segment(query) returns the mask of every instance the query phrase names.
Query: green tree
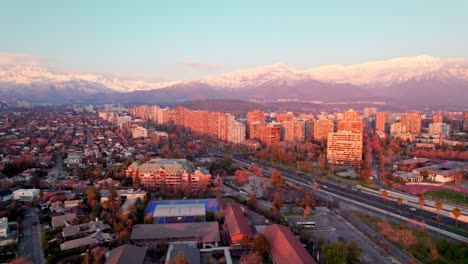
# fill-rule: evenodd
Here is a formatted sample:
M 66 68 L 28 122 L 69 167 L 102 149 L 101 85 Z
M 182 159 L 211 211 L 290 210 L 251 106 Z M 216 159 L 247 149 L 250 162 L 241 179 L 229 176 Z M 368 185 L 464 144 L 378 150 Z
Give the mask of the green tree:
M 322 250 L 324 256 L 327 264 L 342 264 L 347 262 L 348 250 L 348 249 L 347 245 L 343 242 L 334 242 L 336 243 L 331 243 L 323 247 Z
M 259 233 L 255 235 L 252 246 L 252 253 L 258 253 L 259 255 L 263 255 L 269 251 L 270 250 L 270 246 L 269 242 L 264 234 L 260 233 Z

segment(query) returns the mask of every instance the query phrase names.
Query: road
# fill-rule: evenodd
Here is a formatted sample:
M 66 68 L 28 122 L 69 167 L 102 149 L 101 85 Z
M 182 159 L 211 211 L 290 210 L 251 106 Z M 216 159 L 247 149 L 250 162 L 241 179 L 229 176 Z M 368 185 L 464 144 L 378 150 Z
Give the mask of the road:
M 409 218 L 413 221 L 422 222 L 426 224 L 464 237 L 468 237 L 468 223 L 462 222 L 457 223 L 454 218 L 440 215 L 440 221 L 437 221 L 437 213 L 434 211 L 428 211 L 418 208 L 415 212 L 410 210 L 415 204 L 403 204 L 399 206 L 396 201 L 390 200 L 383 201 L 379 194 L 374 193 L 362 192 L 355 190 L 347 190 L 346 187 L 331 181 L 322 182 L 321 179 L 315 179 L 321 188 L 326 188 L 327 191 L 342 197 L 349 198 L 367 205 Z M 295 173 L 294 171 L 280 167 L 274 167 L 264 162 L 256 161 L 263 169 L 263 174 L 267 177 L 271 177 L 273 169 L 281 172 L 285 180 L 298 186 L 304 189 L 312 190 L 310 178 L 302 173 Z M 252 161 L 241 157 L 234 156 L 232 160 L 237 165 L 244 168 L 248 168 L 252 163 Z M 207 147 L 210 153 L 223 157 L 231 153 L 210 147 Z
M 25 213 L 25 217 L 22 223 L 23 223 L 24 228 L 22 240 L 20 244 L 21 255 L 33 263 L 45 263 L 45 260 L 43 254 L 40 235 L 40 226 L 37 215 L 36 208 L 31 208 Z

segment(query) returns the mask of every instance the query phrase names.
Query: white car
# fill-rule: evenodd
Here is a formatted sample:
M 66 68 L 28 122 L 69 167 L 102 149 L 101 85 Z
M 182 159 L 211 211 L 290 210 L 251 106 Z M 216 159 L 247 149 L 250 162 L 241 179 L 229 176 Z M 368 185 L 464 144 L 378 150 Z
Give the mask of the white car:
M 408 210 L 415 212 L 416 212 L 416 208 L 412 207 Z

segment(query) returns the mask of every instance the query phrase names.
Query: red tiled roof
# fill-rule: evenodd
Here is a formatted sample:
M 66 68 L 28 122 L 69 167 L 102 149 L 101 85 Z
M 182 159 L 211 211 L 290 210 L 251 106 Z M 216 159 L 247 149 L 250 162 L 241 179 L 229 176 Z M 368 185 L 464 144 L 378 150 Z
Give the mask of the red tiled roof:
M 267 238 L 270 244 L 270 253 L 275 263 L 281 264 L 283 263 L 306 264 L 316 264 L 315 260 L 312 257 L 302 245 L 289 228 L 285 226 L 274 224 L 263 229 L 263 233 Z
M 225 204 L 224 209 L 225 222 L 231 237 L 241 234 L 243 235 L 247 235 L 252 239 L 253 235 L 248 222 L 248 218 L 246 216 L 248 212 L 247 208 L 238 203 L 231 202 Z

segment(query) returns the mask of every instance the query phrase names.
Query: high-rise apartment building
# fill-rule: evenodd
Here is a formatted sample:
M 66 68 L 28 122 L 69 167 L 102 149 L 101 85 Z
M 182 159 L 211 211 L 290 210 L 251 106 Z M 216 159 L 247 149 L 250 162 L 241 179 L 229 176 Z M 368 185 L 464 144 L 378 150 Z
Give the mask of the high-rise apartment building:
M 438 113 L 434 113 L 432 116 L 433 123 L 443 123 L 443 118 L 442 114 Z
M 369 117 L 376 114 L 377 112 L 377 108 L 369 108 L 367 107 L 363 109 L 363 116 L 365 117 Z
M 384 132 L 386 131 L 386 125 L 389 121 L 389 116 L 387 113 L 379 112 L 376 115 L 375 122 L 375 126 L 376 130 Z
M 349 131 L 339 131 L 335 133 L 329 133 L 327 140 L 327 159 L 330 164 L 338 165 L 342 165 L 353 166 L 356 162 L 360 162 L 362 159 L 362 134 Z
M 249 139 L 260 139 L 260 133 L 261 129 L 265 124 L 262 122 L 256 121 L 258 122 L 253 122 L 248 125 L 249 132 Z
M 401 122 L 406 128 L 407 132 L 414 133 L 418 134 L 421 133 L 421 116 L 420 112 L 415 110 L 410 110 L 412 111 L 409 111 L 401 117 Z
M 313 136 L 315 140 L 327 139 L 329 133 L 335 132 L 334 131 L 334 126 L 333 121 L 328 119 L 323 118 L 318 120 L 317 119 L 314 123 L 313 128 L 314 129 Z
M 247 113 L 247 125 L 253 122 L 264 122 L 265 120 L 265 114 L 263 111 L 255 109 Z
M 431 123 L 433 124 L 429 124 L 429 134 L 434 135 L 438 135 L 442 134 L 445 138 L 449 138 L 450 136 L 450 127 L 448 124 L 444 123 Z
M 270 145 L 281 141 L 281 126 L 277 124 L 268 124 L 263 126 L 262 125 L 260 132 L 260 141 L 266 145 Z
M 140 126 L 133 126 L 131 129 L 132 137 L 135 138 L 146 138 L 148 137 L 148 133 L 147 129 L 144 128 Z
M 351 109 L 343 113 L 343 119 L 337 122 L 337 131 L 349 131 L 357 133 L 362 133 L 363 131 L 363 121 L 360 117 L 359 113 Z
M 303 120 L 293 119 L 295 120 L 287 121 L 283 121 L 282 124 L 284 131 L 284 141 L 292 141 L 297 140 L 304 141 L 305 139 L 305 121 Z

